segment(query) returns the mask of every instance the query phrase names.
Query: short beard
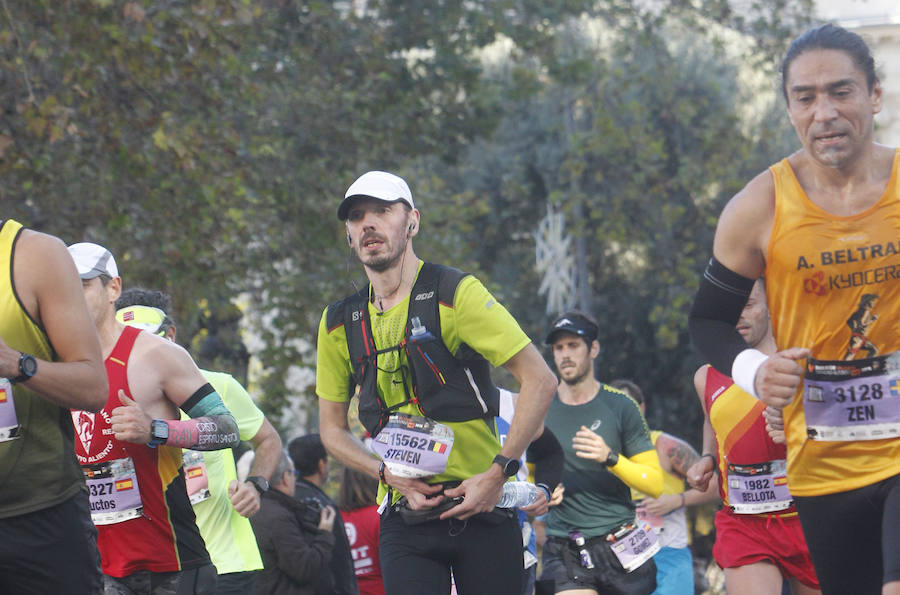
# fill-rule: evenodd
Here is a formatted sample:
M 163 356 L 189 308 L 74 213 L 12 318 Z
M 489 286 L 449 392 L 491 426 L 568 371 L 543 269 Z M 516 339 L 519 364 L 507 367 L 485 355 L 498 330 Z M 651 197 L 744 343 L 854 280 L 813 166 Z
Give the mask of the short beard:
M 370 270 L 381 273 L 390 269 L 399 261 L 403 255 L 402 251 L 399 255 L 390 255 L 371 261 L 367 263 L 360 260 L 365 267 Z
M 590 370 L 588 369 L 579 375 L 575 377 L 570 379 L 562 378 L 563 382 L 570 386 L 574 386 L 578 384 L 584 380 L 589 374 Z
M 374 259 L 369 262 L 364 262 L 361 258 L 358 250 L 354 248 L 354 254 L 359 262 L 366 268 L 375 272 L 381 273 L 390 269 L 401 260 L 405 253 L 405 245 L 403 250 L 397 254 L 390 254 Z

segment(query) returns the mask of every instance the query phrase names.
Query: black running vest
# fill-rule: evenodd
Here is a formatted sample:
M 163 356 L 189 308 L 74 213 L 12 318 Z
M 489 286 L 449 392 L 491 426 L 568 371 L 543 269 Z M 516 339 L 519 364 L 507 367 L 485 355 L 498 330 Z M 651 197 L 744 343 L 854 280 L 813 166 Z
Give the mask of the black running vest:
M 452 304 L 458 284 L 467 274 L 453 268 L 425 262 L 411 291 L 404 337 L 399 344 L 380 350 L 375 347 L 368 310 L 369 287 L 330 305 L 326 315 L 327 329 L 344 325 L 352 369 L 350 396 L 359 388 L 359 419 L 372 437 L 376 436 L 387 422 L 391 413 L 410 402 L 415 403 L 424 416 L 441 422 L 455 422 L 482 419 L 488 422 L 499 414 L 499 391 L 490 378 L 490 363 L 468 345 L 461 344 L 455 356 L 449 351 L 441 338 L 439 303 Z M 378 354 L 401 350 L 406 353 L 407 363 L 400 366 L 406 400 L 389 407 L 378 392 L 376 381 Z M 410 395 L 407 381 L 409 377 L 414 391 Z

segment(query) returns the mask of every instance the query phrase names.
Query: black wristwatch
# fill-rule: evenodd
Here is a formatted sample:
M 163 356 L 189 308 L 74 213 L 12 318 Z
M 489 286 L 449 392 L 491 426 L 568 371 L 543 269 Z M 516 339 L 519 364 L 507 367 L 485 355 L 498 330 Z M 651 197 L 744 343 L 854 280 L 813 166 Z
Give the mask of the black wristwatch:
M 520 467 L 520 463 L 518 459 L 510 459 L 499 454 L 494 457 L 492 463 L 498 464 L 501 468 L 504 476 L 508 478 L 516 475 Z
M 146 444 L 152 448 L 156 448 L 159 444 L 165 444 L 169 436 L 169 428 L 168 424 L 165 420 L 153 419 L 151 422 L 151 440 Z
M 260 476 L 248 476 L 245 481 L 251 483 L 261 495 L 265 493 L 269 488 L 269 482 L 264 478 Z
M 616 465 L 619 459 L 619 454 L 611 450 L 610 450 L 604 464 L 608 467 L 611 467 Z
M 24 382 L 32 378 L 37 372 L 37 361 L 33 355 L 21 352 L 19 360 L 19 369 L 20 375 L 15 378 L 10 380 L 11 383 L 19 383 Z

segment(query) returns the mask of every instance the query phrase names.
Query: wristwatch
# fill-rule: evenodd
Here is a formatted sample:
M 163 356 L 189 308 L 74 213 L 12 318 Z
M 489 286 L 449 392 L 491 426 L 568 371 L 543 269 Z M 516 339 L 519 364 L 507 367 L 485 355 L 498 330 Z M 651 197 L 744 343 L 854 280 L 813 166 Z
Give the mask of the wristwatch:
M 494 457 L 492 463 L 498 464 L 501 468 L 504 476 L 508 478 L 516 475 L 520 467 L 520 463 L 518 459 L 511 459 L 499 454 Z
M 615 466 L 617 463 L 619 458 L 619 454 L 611 450 L 610 450 L 607 457 L 605 461 L 605 466 L 610 467 Z
M 11 383 L 19 383 L 24 382 L 32 378 L 37 373 L 37 361 L 33 355 L 25 353 L 21 353 L 19 361 L 19 369 L 20 375 L 15 378 L 10 380 Z
M 154 448 L 161 444 L 165 444 L 169 436 L 169 426 L 165 420 L 153 419 L 151 422 L 151 440 L 146 444 L 151 447 Z
M 260 476 L 248 476 L 245 481 L 251 483 L 261 495 L 265 493 L 269 488 L 269 482 L 264 478 Z

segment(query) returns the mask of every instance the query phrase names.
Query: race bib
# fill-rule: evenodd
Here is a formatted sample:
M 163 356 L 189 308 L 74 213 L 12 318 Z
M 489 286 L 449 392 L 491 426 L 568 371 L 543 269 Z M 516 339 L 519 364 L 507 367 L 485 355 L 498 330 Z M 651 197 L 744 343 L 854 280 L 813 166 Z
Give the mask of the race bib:
M 121 522 L 141 516 L 143 508 L 133 461 L 130 457 L 126 457 L 82 467 L 84 473 L 89 495 L 91 516 L 95 525 L 107 525 Z
M 417 478 L 438 475 L 445 471 L 454 440 L 454 433 L 449 426 L 423 417 L 396 413 L 391 415 L 388 422 L 372 442 L 372 448 L 380 456 L 391 473 L 402 477 Z
M 0 378 L 0 442 L 8 441 L 19 437 L 19 428 L 13 396 L 12 386 L 9 380 L 5 378 Z
M 808 437 L 813 440 L 832 441 L 876 440 L 900 436 L 900 351 L 889 355 L 860 360 L 834 361 L 808 359 L 804 387 L 803 405 Z
M 742 465 L 729 464 L 727 468 L 727 480 L 729 504 L 734 512 L 740 514 L 755 514 L 783 510 L 789 508 L 792 503 L 792 498 L 789 492 L 786 474 L 786 461 L 782 459 L 758 464 Z
M 648 523 L 639 523 L 635 525 L 628 525 L 614 534 L 607 536 L 607 541 L 611 542 L 610 547 L 626 572 L 631 572 L 655 555 L 660 549 L 657 535 Z
M 191 504 L 195 505 L 200 502 L 207 500 L 210 496 L 207 471 L 202 452 L 186 449 L 183 452 L 183 464 L 186 482 L 187 491 Z

